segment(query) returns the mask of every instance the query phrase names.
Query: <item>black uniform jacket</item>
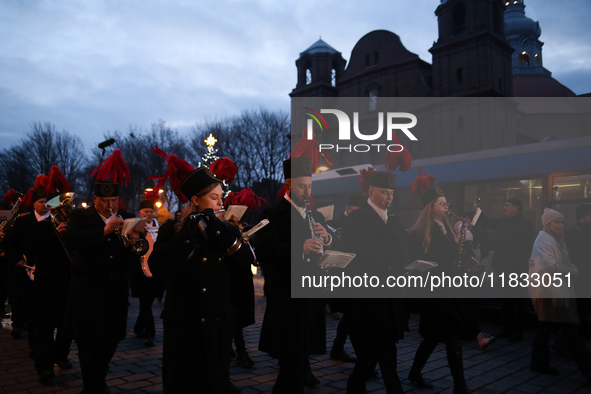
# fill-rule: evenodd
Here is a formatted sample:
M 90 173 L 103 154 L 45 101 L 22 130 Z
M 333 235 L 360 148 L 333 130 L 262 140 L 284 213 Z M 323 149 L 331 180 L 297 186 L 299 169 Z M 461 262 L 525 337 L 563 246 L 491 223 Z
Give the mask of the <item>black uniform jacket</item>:
M 8 261 L 13 264 L 21 260 L 25 255 L 29 266 L 35 266 L 35 287 L 40 290 L 47 289 L 53 289 L 56 281 L 63 286 L 67 286 L 70 273 L 70 262 L 61 244 L 54 226 L 49 218 L 38 223 L 35 213 L 30 213 L 19 217 L 12 228 L 5 237 L 5 242 Z
M 277 205 L 262 212 L 261 219 L 268 219 L 270 223 L 255 236 L 256 253 L 263 269 L 265 281 L 264 287 L 267 304 L 258 348 L 275 358 L 292 357 L 303 351 L 309 354 L 326 354 L 326 325 L 324 309 L 325 300 L 319 298 L 291 299 L 291 285 L 301 286 L 301 274 L 320 275 L 324 272 L 315 263 L 319 257 L 311 255 L 303 257 L 303 242 L 311 237 L 311 231 L 308 220 L 303 218 L 295 208 L 283 197 Z M 326 227 L 323 215 L 313 210 L 314 220 Z
M 128 300 L 129 272 L 132 264 L 139 264 L 139 257 L 131 252 L 129 248 L 124 247 L 123 243 L 114 232 L 106 236 L 104 234 L 105 223 L 94 207 L 84 209 L 77 209 L 72 212 L 64 239 L 72 257 L 72 274 L 66 321 L 68 327 L 72 329 L 71 334 L 76 341 L 92 341 L 96 344 L 102 341 L 109 343 L 122 340 L 126 337 L 126 328 Z
M 423 337 L 434 338 L 440 340 L 459 338 L 466 340 L 475 340 L 477 333 L 477 323 L 475 319 L 478 315 L 478 303 L 470 298 L 422 298 L 421 303 L 421 317 L 419 331 Z M 431 275 L 440 275 L 443 271 L 447 276 L 461 275 L 465 274 L 454 265 L 458 259 L 459 248 L 453 237 L 452 230 L 448 229 L 445 235 L 438 224 L 433 222 L 430 233 L 431 239 L 428 251 L 424 251 L 423 243 L 424 239 L 424 231 L 415 231 L 410 233 L 410 252 L 412 261 L 420 260 L 435 262 L 439 265 L 430 270 Z
M 404 268 L 408 263 L 408 237 L 397 216 L 390 215 L 386 224 L 368 203 L 364 203 L 361 207 L 350 214 L 342 236 L 341 246 L 348 252 L 355 253 L 356 256 L 345 270 L 346 274 L 352 277 L 357 275 L 361 276 L 365 274 L 379 277 L 380 283 L 384 285 L 389 275 L 400 275 L 404 273 Z M 395 346 L 396 340 L 403 338 L 404 334 L 403 316 L 404 308 L 399 288 L 380 287 L 376 288 L 360 288 L 354 289 L 362 296 L 371 296 L 371 298 L 357 298 L 348 300 L 349 305 L 344 309 L 353 319 L 353 332 L 358 331 L 358 338 L 364 342 L 363 347 L 372 348 L 379 346 Z M 375 290 L 379 290 L 380 299 L 373 295 Z

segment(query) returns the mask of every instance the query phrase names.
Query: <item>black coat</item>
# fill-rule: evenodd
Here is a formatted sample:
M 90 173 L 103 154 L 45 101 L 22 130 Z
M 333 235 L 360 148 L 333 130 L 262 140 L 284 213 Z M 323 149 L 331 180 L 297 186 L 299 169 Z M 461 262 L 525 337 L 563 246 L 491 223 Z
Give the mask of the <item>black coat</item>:
M 536 236 L 532 222 L 520 213 L 512 217 L 505 216 L 498 219 L 491 219 L 482 214 L 479 220 L 487 227 L 496 230 L 496 239 L 492 266 L 497 272 L 514 273 L 521 273 L 528 272 L 528 264 Z
M 408 263 L 407 235 L 396 215 L 389 216 L 387 224 L 368 203 L 364 203 L 361 207 L 350 214 L 345 228 L 343 232 L 341 243 L 343 250 L 357 255 L 346 268 L 346 274 L 351 276 L 358 275 L 378 276 L 381 283 L 385 283 L 389 275 L 399 275 L 404 273 L 404 268 Z M 399 288 L 371 288 L 367 295 L 371 295 L 376 290 L 382 290 L 381 296 L 390 298 L 360 298 L 348 300 L 350 304 L 344 308 L 353 322 L 353 331 L 359 331 L 358 337 L 365 342 L 362 346 L 372 347 L 391 345 L 404 336 L 404 308 Z M 364 289 L 360 288 L 355 290 L 362 294 Z
M 139 265 L 139 258 L 127 248 L 114 232 L 106 236 L 104 234 L 105 223 L 94 207 L 84 209 L 77 209 L 72 212 L 64 239 L 72 257 L 72 274 L 66 321 L 73 338 L 77 341 L 91 341 L 95 344 L 116 342 L 125 339 L 126 329 L 128 302 L 129 272 L 133 264 Z
M 421 316 L 419 331 L 423 337 L 441 340 L 460 338 L 464 340 L 474 340 L 478 334 L 477 305 L 472 298 L 424 298 L 420 300 Z M 431 275 L 439 275 L 444 271 L 446 276 L 463 275 L 462 271 L 455 267 L 458 256 L 458 246 L 453 237 L 452 229 L 448 229 L 446 236 L 435 222 L 433 223 L 430 233 L 431 238 L 428 252 L 424 251 L 423 243 L 424 239 L 424 231 L 415 231 L 410 233 L 410 252 L 412 261 L 421 260 L 436 262 L 438 266 L 430 270 Z
M 311 238 L 311 231 L 309 225 L 284 197 L 276 206 L 265 210 L 261 215 L 261 219 L 268 219 L 270 223 L 255 235 L 256 255 L 263 269 L 265 280 L 264 288 L 267 304 L 258 348 L 274 358 L 297 357 L 302 352 L 309 354 L 326 354 L 326 323 L 324 310 L 325 300 L 320 298 L 291 298 L 291 286 L 301 286 L 301 274 L 319 275 L 323 272 L 316 266 L 313 255 L 310 262 L 304 260 L 302 246 L 305 240 Z M 323 214 L 313 211 L 315 221 L 325 226 Z
M 63 312 L 66 303 L 70 276 L 70 261 L 49 218 L 39 222 L 34 213 L 29 213 L 18 218 L 12 228 L 5 237 L 5 245 L 7 259 L 18 274 L 18 282 L 32 293 L 33 306 L 36 320 L 41 321 L 55 322 L 56 327 L 62 325 L 63 313 L 56 313 L 57 309 Z M 23 268 L 14 267 L 14 264 L 23 259 L 25 255 L 27 260 L 27 265 L 35 267 L 35 279 L 32 283 L 26 275 Z
M 580 287 L 583 286 L 588 286 L 588 280 L 591 273 L 591 225 L 584 225 L 578 222 L 576 225 L 566 230 L 564 238 L 566 243 L 571 263 L 577 266 L 579 273 L 574 282 Z M 588 294 L 588 292 L 583 292 L 581 291 L 576 294 Z
M 227 371 L 232 337 L 231 333 L 232 321 L 235 311 L 231 303 L 230 277 L 228 266 L 248 256 L 250 252 L 244 244 L 235 254 L 223 259 L 223 254 L 239 234 L 238 229 L 217 219 L 209 223 L 207 230 L 207 240 L 197 227 L 198 219 L 187 218 L 180 229 L 176 231 L 176 221 L 168 221 L 160 227 L 159 234 L 149 261 L 149 267 L 155 277 L 161 277 L 166 283 L 166 293 L 165 304 L 162 316 L 165 327 L 164 358 L 171 361 L 164 366 L 166 379 L 176 380 L 165 382 L 165 389 L 174 385 L 184 385 L 196 382 L 207 381 L 209 385 L 207 392 L 221 392 L 228 379 Z M 187 359 L 193 360 L 192 366 L 205 365 L 205 368 L 194 368 L 194 375 L 184 376 L 176 376 L 174 371 L 187 367 L 176 363 L 184 364 Z M 180 341 L 167 343 L 167 330 L 174 332 L 183 332 L 191 343 Z M 199 354 L 191 354 L 193 349 L 199 349 Z

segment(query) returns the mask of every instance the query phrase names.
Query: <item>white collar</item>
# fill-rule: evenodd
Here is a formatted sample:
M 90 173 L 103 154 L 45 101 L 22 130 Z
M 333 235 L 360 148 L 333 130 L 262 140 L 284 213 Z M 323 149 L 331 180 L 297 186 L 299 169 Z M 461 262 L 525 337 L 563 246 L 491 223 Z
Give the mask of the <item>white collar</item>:
M 50 216 L 51 212 L 49 210 L 44 216 L 40 215 L 34 210 L 35 215 L 38 222 L 40 222 L 46 219 Z
M 293 201 L 287 193 L 284 196 L 284 197 L 298 212 L 305 220 L 306 216 L 306 208 L 302 207 L 300 207 L 293 202 Z
M 388 214 L 387 213 L 387 209 L 382 209 L 375 204 L 371 201 L 371 198 L 368 198 L 367 202 L 382 219 L 385 222 L 383 223 L 387 223 Z

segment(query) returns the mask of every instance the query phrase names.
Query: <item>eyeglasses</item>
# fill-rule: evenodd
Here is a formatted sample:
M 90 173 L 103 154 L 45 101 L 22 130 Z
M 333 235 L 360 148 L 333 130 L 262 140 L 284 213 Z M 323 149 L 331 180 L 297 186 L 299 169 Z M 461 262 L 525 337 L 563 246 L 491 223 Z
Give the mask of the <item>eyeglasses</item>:
M 437 204 L 444 208 L 449 208 L 450 204 L 442 202 L 438 202 L 435 204 Z

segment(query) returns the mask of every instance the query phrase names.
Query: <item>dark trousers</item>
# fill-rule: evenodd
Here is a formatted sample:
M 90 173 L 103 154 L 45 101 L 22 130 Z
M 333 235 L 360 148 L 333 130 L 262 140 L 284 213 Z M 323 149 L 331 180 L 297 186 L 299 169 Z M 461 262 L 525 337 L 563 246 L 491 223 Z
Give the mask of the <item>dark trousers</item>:
M 521 334 L 523 330 L 524 326 L 526 309 L 525 306 L 525 299 L 519 298 L 506 298 L 502 300 L 503 310 L 503 330 L 509 335 L 513 333 Z
M 578 334 L 578 327 L 574 324 L 540 321 L 538 325 L 532 348 L 532 354 L 531 365 L 536 367 L 543 368 L 550 367 L 550 359 L 551 355 L 549 345 L 549 339 L 553 329 L 559 327 L 562 335 L 562 339 L 570 352 L 579 369 L 585 378 L 591 378 L 591 355 Z
M 299 355 L 292 354 L 279 358 L 278 363 L 280 369 L 274 386 L 272 392 L 275 394 L 302 394 L 305 392 L 304 385 L 304 379 L 305 375 L 310 369 L 309 359 L 303 350 Z
M 241 325 L 240 324 L 237 320 L 238 319 L 234 319 L 232 325 L 233 336 L 234 344 L 236 348 L 236 352 L 238 355 L 246 353 L 246 346 Z
M 64 333 L 69 330 L 63 326 L 66 313 L 66 303 L 68 288 L 68 281 L 64 279 L 61 283 L 59 278 L 54 278 L 50 281 L 46 279 L 43 283 L 38 277 L 34 289 L 34 302 L 32 312 L 32 318 L 33 324 L 29 334 L 31 337 L 31 347 L 33 351 L 35 360 L 35 366 L 38 373 L 53 369 L 53 363 L 67 359 L 69 354 L 72 338 Z M 54 339 L 54 332 L 57 328 L 57 333 Z
M 345 312 L 338 324 L 336 332 L 336 336 L 333 345 L 333 349 L 343 349 L 347 338 L 349 334 L 349 326 L 347 316 Z
M 454 339 L 448 339 L 443 341 L 446 347 L 446 353 L 448 364 L 455 386 L 461 387 L 466 385 L 464 374 L 462 354 L 461 341 L 458 337 Z M 420 375 L 430 356 L 433 352 L 440 341 L 433 338 L 425 338 L 421 343 L 417 349 L 409 375 Z
M 366 379 L 371 376 L 377 364 L 379 364 L 387 394 L 403 393 L 403 389 L 396 370 L 397 364 L 397 349 L 394 341 L 389 347 L 385 343 L 382 347 L 367 345 L 371 343 L 358 337 L 357 333 L 351 332 L 350 338 L 357 357 L 357 361 L 348 381 L 346 391 L 347 394 L 365 394 L 366 390 Z
M 134 332 L 139 332 L 145 329 L 145 337 L 155 338 L 155 326 L 152 308 L 155 298 L 152 296 L 140 296 L 139 299 L 139 312 L 134 328 Z
M 113 356 L 117 347 L 118 341 L 97 343 L 90 341 L 81 341 L 77 343 L 83 383 L 84 387 L 82 393 L 87 394 L 104 393 L 107 386 L 106 381 L 106 376 L 108 372 L 109 363 Z

